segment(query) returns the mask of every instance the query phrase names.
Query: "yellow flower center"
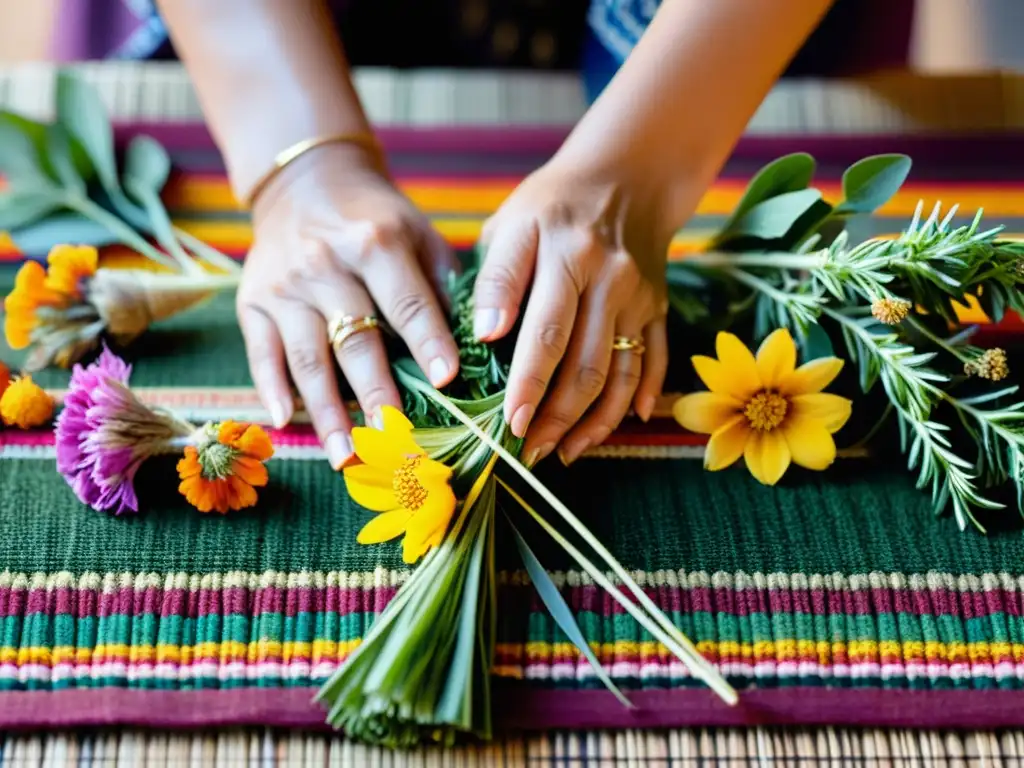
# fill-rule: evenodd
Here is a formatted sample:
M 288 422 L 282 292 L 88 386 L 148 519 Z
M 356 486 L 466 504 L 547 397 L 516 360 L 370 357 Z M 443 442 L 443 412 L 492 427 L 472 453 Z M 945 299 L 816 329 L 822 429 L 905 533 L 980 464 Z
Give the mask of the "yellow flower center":
M 753 429 L 766 432 L 776 428 L 782 423 L 788 410 L 788 402 L 784 397 L 776 393 L 768 391 L 762 391 L 753 396 L 746 405 L 744 413 Z
M 409 458 L 394 472 L 393 481 L 393 490 L 399 504 L 404 508 L 413 512 L 417 511 L 426 501 L 428 494 L 427 490 L 413 473 L 422 461 L 423 456 L 414 456 Z

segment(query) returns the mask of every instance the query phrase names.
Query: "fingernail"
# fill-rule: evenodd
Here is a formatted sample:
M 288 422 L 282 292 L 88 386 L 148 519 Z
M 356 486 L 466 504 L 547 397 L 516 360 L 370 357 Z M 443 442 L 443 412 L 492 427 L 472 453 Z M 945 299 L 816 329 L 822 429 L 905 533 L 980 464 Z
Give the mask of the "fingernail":
M 650 395 L 644 395 L 637 399 L 636 412 L 640 419 L 645 423 L 649 421 L 656 403 L 655 397 Z
M 269 410 L 272 424 L 276 429 L 280 429 L 287 425 L 289 418 L 289 406 L 285 403 L 281 401 L 274 401 L 269 404 Z
M 383 419 L 381 407 L 375 407 L 369 415 L 369 425 L 378 430 L 383 430 Z
M 325 442 L 325 449 L 331 466 L 335 469 L 339 469 L 352 454 L 353 448 L 351 440 L 349 436 L 343 432 L 335 432 L 328 436 Z
M 450 369 L 448 362 L 441 357 L 437 357 L 430 361 L 428 368 L 428 375 L 432 383 L 435 387 L 440 386 L 447 381 L 448 376 Z
M 567 467 L 575 461 L 590 447 L 591 443 L 590 439 L 585 439 L 577 443 L 573 444 L 568 448 L 563 447 L 558 452 L 559 460 Z
M 526 404 L 519 407 L 514 413 L 510 423 L 510 428 L 514 436 L 521 438 L 525 437 L 527 429 L 535 413 L 535 406 Z
M 479 340 L 484 340 L 488 338 L 498 329 L 501 316 L 499 310 L 491 308 L 484 308 L 476 311 L 474 319 L 474 335 Z

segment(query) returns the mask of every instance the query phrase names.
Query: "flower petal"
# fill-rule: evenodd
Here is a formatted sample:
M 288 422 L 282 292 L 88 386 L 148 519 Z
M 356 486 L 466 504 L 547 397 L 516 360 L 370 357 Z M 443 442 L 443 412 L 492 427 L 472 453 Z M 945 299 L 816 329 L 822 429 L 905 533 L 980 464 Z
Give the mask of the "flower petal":
M 778 385 L 778 389 L 783 393 L 790 396 L 802 395 L 820 392 L 832 382 L 843 368 L 844 362 L 841 358 L 827 357 L 813 360 L 802 365 L 782 380 Z
M 346 471 L 344 475 L 348 492 L 353 501 L 366 509 L 377 512 L 385 512 L 401 506 L 397 499 L 392 486 L 390 482 L 386 484 L 374 482 L 375 478 L 368 482 Z
M 682 427 L 695 433 L 710 434 L 734 418 L 743 407 L 742 402 L 730 396 L 712 392 L 698 392 L 681 397 L 673 404 L 673 416 Z
M 231 476 L 228 480 L 226 487 L 226 493 L 229 507 L 233 510 L 238 510 L 255 506 L 259 496 L 253 487 L 237 476 Z
M 750 380 L 742 380 L 716 359 L 700 355 L 691 357 L 691 361 L 697 374 L 710 391 L 735 398 L 744 402 L 760 388 L 760 379 Z
M 716 351 L 718 359 L 731 378 L 735 379 L 744 386 L 749 386 L 751 394 L 764 387 L 754 356 L 738 337 L 731 333 L 725 332 L 718 332 L 716 339 Z M 739 399 L 746 399 L 741 395 Z
M 393 406 L 389 405 L 385 405 L 381 407 L 382 430 L 388 434 L 409 433 L 413 430 L 413 425 L 401 411 Z
M 785 437 L 779 429 L 770 431 L 754 433 L 746 445 L 744 453 L 746 464 L 752 475 L 760 482 L 765 485 L 774 486 L 784 474 L 791 462 L 791 453 Z
M 354 427 L 351 434 L 356 454 L 364 463 L 386 471 L 392 472 L 400 467 L 409 455 L 417 455 L 422 453 L 412 440 L 410 435 L 406 433 L 403 441 L 401 433 L 386 434 L 382 431 L 367 427 Z
M 270 460 L 274 452 L 273 445 L 269 436 L 260 426 L 249 423 L 233 445 L 245 454 L 260 461 Z
M 232 463 L 232 470 L 233 474 L 251 486 L 261 487 L 266 485 L 268 481 L 268 472 L 264 464 L 253 458 L 245 456 L 239 456 Z
M 430 546 L 440 543 L 453 515 L 456 504 L 455 495 L 447 484 L 443 489 L 431 490 L 426 501 L 409 522 L 406 528 L 406 536 L 403 542 L 403 557 L 406 563 L 413 563 L 429 550 Z
M 757 366 L 763 386 L 767 389 L 778 389 L 782 381 L 794 372 L 796 365 L 796 347 L 790 332 L 784 328 L 780 328 L 769 335 L 761 344 L 757 353 Z
M 798 421 L 811 420 L 818 422 L 830 433 L 834 433 L 843 427 L 850 417 L 852 410 L 852 401 L 834 394 L 826 393 L 816 393 L 791 397 L 790 402 L 792 407 L 791 418 Z
M 404 509 L 393 509 L 377 515 L 364 526 L 357 535 L 357 541 L 361 544 L 376 544 L 385 542 L 396 538 L 404 532 L 407 524 L 412 517 L 412 513 Z
M 715 471 L 726 468 L 736 462 L 743 454 L 746 443 L 752 434 L 746 418 L 740 415 L 728 422 L 713 433 L 706 447 L 704 463 L 706 470 Z
M 834 462 L 836 455 L 836 446 L 830 433 L 820 421 L 805 418 L 788 420 L 782 430 L 787 442 L 793 461 L 804 468 L 820 471 L 826 469 Z

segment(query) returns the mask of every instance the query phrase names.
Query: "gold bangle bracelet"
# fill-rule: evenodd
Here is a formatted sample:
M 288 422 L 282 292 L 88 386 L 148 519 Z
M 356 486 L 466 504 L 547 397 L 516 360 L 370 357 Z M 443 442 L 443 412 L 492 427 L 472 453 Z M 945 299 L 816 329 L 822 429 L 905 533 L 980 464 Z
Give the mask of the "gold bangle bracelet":
M 383 151 L 379 141 L 375 135 L 369 132 L 360 132 L 330 135 L 303 140 L 290 146 L 276 155 L 272 167 L 256 181 L 245 200 L 246 207 L 251 208 L 258 197 L 275 177 L 292 163 L 310 151 L 325 145 L 337 143 L 345 143 L 362 147 L 374 153 L 378 159 L 382 158 Z

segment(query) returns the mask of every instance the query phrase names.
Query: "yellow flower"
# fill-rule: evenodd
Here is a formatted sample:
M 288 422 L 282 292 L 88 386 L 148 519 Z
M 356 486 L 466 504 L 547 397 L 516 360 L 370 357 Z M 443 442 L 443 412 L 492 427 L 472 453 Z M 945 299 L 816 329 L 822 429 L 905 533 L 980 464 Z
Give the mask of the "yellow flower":
M 711 435 L 705 454 L 705 467 L 713 472 L 730 466 L 743 456 L 752 475 L 763 484 L 775 485 L 792 463 L 813 470 L 823 470 L 832 464 L 837 454 L 833 436 L 851 416 L 851 400 L 821 391 L 833 381 L 843 367 L 843 361 L 837 358 L 819 358 L 796 368 L 797 347 L 788 331 L 780 328 L 763 341 L 755 357 L 734 334 L 719 332 L 716 343 L 718 360 L 701 355 L 692 358 L 695 370 L 710 391 L 686 395 L 675 403 L 673 413 L 678 423 L 691 431 Z
M 38 427 L 48 422 L 52 418 L 54 407 L 53 399 L 27 375 L 11 381 L 0 396 L 0 421 L 7 425 L 27 429 Z
M 361 530 L 357 539 L 360 544 L 374 544 L 392 540 L 403 534 L 403 558 L 406 563 L 414 563 L 432 547 L 440 545 L 456 506 L 456 499 L 449 483 L 452 472 L 447 466 L 429 458 L 412 437 L 413 426 L 401 412 L 390 406 L 382 408 L 382 430 L 360 427 L 353 428 L 352 435 L 356 455 L 362 463 L 344 467 L 343 472 L 349 494 L 355 502 L 372 511 L 380 513 Z

